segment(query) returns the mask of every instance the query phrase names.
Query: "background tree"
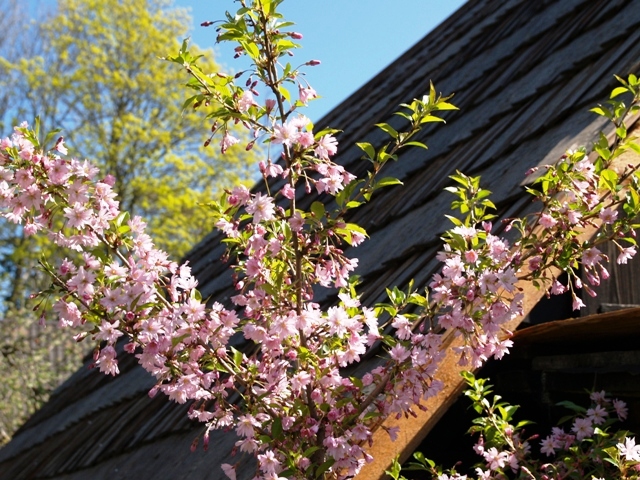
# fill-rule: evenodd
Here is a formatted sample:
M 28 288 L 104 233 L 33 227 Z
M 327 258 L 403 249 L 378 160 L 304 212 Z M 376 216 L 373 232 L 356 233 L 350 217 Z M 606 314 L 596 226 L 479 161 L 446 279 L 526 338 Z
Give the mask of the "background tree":
M 251 162 L 248 155 L 226 154 L 223 160 L 212 147 L 202 147 L 208 126 L 191 109 L 183 111 L 185 93 L 174 86 L 188 80 L 185 72 L 159 57 L 179 51 L 181 40 L 188 35 L 190 17 L 184 9 L 173 8 L 170 0 L 59 0 L 57 8 L 32 21 L 17 2 L 0 0 L 3 13 L 0 25 L 5 33 L 0 41 L 0 133 L 10 134 L 10 125 L 39 117 L 44 131 L 59 127 L 69 149 L 78 158 L 90 158 L 106 174 L 113 175 L 122 208 L 144 218 L 157 245 L 178 258 L 211 229 L 207 211 L 197 205 L 214 197 L 220 186 L 235 184 L 247 177 Z M 20 403 L 19 412 L 13 410 L 0 412 L 0 427 L 9 432 L 33 410 L 62 375 L 77 368 L 77 362 L 55 362 L 56 355 L 40 350 L 38 336 L 30 324 L 38 321 L 28 310 L 28 296 L 46 287 L 48 281 L 33 268 L 40 256 L 52 257 L 56 254 L 47 238 L 26 239 L 20 226 L 2 220 L 0 226 L 0 310 L 3 314 L 2 329 L 16 334 L 2 339 L 0 366 L 7 388 L 0 392 L 0 409 Z M 31 355 L 40 357 L 38 373 L 47 377 L 25 382 L 24 374 Z M 215 72 L 212 52 L 207 52 L 206 61 Z M 74 347 L 67 342 L 59 348 L 65 352 Z M 12 418 L 9 426 L 3 418 Z M 24 386 L 19 394 L 13 390 Z

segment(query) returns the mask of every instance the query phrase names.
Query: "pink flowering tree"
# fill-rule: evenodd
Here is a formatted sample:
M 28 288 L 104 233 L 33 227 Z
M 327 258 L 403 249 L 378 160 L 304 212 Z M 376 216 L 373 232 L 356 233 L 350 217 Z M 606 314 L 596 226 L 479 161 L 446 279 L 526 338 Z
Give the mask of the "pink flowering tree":
M 444 236 L 443 267 L 426 290 L 389 288 L 389 303 L 362 306 L 353 274 L 358 262 L 343 251 L 366 240 L 366 230 L 348 220 L 350 211 L 369 201 L 378 189 L 401 182 L 379 175 L 388 161 L 397 161 L 403 149 L 425 147 L 414 138 L 426 122 L 440 122 L 439 112 L 456 108 L 432 86 L 425 96 L 400 106 L 405 126 L 400 132 L 386 124 L 377 125 L 390 136 L 386 145 L 358 144 L 371 168 L 366 178 L 356 178 L 333 160 L 339 148 L 335 130 L 316 131 L 300 110 L 317 96 L 300 71 L 320 62 L 310 60 L 295 68 L 287 61 L 302 35 L 292 31 L 277 11 L 280 0 L 240 1 L 241 9 L 218 26 L 219 41 L 237 41 L 237 54 L 251 58 L 253 69 L 234 75 L 203 72 L 185 44 L 171 59 L 191 73 L 194 94 L 186 104 L 205 110 L 209 121 L 223 153 L 241 141 L 233 136 L 230 125 L 244 125 L 250 137 L 246 149 L 261 141 L 278 160 L 268 157 L 259 164 L 264 184 L 254 191 L 235 186 L 210 205 L 216 226 L 223 235 L 237 293 L 228 305 L 203 301 L 188 265 L 178 265 L 155 247 L 141 219 L 120 211 L 111 177 L 103 178 L 89 162 L 74 159 L 54 136 L 40 140 L 38 131 L 22 125 L 0 143 L 0 203 L 5 217 L 31 234 L 45 234 L 72 253 L 59 265 L 41 264 L 53 280 L 37 307 L 56 311 L 61 326 L 78 329 L 77 338 L 95 342 L 95 365 L 111 376 L 118 374 L 117 342 L 159 381 L 150 394 L 160 391 L 179 403 L 191 402 L 190 417 L 205 423 L 204 446 L 212 429 L 232 429 L 238 435 L 237 450 L 256 458 L 256 479 L 351 478 L 372 458 L 366 451 L 380 418 L 407 415 L 442 388 L 437 369 L 444 356 L 442 343 L 444 331 L 453 331 L 465 340 L 458 352 L 460 363 L 474 369 L 490 358 L 501 358 L 511 345 L 503 326 L 522 312 L 522 296 L 515 283 L 526 279 L 554 294 L 572 291 L 575 308 L 579 308 L 577 265 L 583 264 L 593 285 L 608 276 L 597 244 L 613 239 L 620 245 L 620 263 L 635 254 L 634 219 L 640 210 L 639 176 L 634 165 L 618 165 L 615 161 L 624 149 L 640 150 L 626 135 L 625 117 L 637 108 L 640 86 L 632 75 L 613 93 L 629 93 L 633 98 L 629 106 L 617 101 L 599 111 L 616 123 L 616 142 L 600 141 L 591 155 L 585 148 L 569 153 L 555 165 L 546 167 L 531 192 L 540 203 L 540 212 L 509 223 L 520 234 L 512 243 L 493 234 L 490 193 L 480 187 L 479 180 L 457 173 L 450 191 L 457 197 L 452 206 L 460 213 Z M 360 377 L 348 377 L 344 371 L 381 343 L 386 349 L 385 362 Z M 334 304 L 324 308 L 314 299 L 321 287 L 339 291 Z M 593 239 L 583 239 L 579 233 L 595 225 L 601 228 Z M 229 478 L 235 478 L 234 457 L 221 467 Z M 319 195 L 308 210 L 301 208 L 305 195 Z M 567 285 L 557 281 L 560 270 L 570 274 Z

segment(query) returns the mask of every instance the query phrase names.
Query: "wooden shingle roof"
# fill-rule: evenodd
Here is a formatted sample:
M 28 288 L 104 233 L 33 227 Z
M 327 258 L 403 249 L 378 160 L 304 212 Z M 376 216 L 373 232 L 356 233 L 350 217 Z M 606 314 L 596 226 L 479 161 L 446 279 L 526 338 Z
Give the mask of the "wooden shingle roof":
M 427 93 L 430 80 L 445 94 L 456 92 L 453 101 L 461 111 L 447 113 L 447 126 L 428 126 L 418 139 L 428 144 L 430 150 L 410 149 L 385 174 L 400 178 L 405 185 L 381 191 L 371 203 L 355 212 L 352 218 L 365 227 L 372 238 L 352 252 L 361 260 L 357 273 L 363 277 L 363 304 L 383 300 L 386 285 L 405 285 L 412 277 L 418 285 L 426 283 L 438 267 L 435 256 L 440 244 L 439 236 L 449 225 L 443 215 L 448 212 L 452 196 L 444 191 L 449 175 L 459 170 L 469 175 L 481 175 L 502 217 L 519 216 L 533 208 L 522 187 L 525 171 L 534 166 L 555 161 L 566 149 L 590 142 L 605 123 L 587 110 L 604 99 L 615 83 L 614 76 L 640 71 L 640 0 L 469 0 L 463 7 L 315 125 L 342 129 L 338 161 L 355 174 L 363 174 L 368 166 L 354 142 L 367 141 L 375 145 L 387 140 L 373 125 L 384 121 L 396 126 L 402 120 L 393 114 L 400 104 Z M 84 367 L 59 388 L 49 402 L 25 424 L 10 443 L 0 450 L 0 479 L 107 479 L 152 478 L 156 479 L 220 479 L 219 463 L 238 461 L 229 457 L 235 441 L 233 433 L 212 432 L 209 450 L 188 451 L 203 427 L 187 420 L 187 407 L 170 403 L 161 395 L 149 399 L 147 393 L 154 382 L 131 357 L 122 356 L 119 377 L 111 378 Z M 232 293 L 229 268 L 217 260 L 223 251 L 214 233 L 198 244 L 188 256 L 203 296 L 225 302 Z M 252 470 L 247 463 L 238 478 L 252 478 Z

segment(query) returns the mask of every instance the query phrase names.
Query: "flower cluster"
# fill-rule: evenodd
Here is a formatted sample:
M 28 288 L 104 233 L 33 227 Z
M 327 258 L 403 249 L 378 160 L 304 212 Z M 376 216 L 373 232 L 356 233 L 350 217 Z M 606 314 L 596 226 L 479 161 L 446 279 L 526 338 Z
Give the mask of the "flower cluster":
M 514 425 L 513 417 L 517 407 L 500 400 L 499 396 L 490 397 L 492 387 L 483 379 L 476 379 L 471 373 L 465 372 L 464 376 L 469 388 L 465 393 L 473 402 L 473 407 L 480 417 L 474 420 L 469 433 L 480 433 L 473 450 L 482 458 L 482 463 L 475 465 L 475 476 L 462 475 L 455 470 L 445 471 L 419 452 L 414 455 L 415 461 L 408 463 L 408 469 L 426 471 L 439 480 L 446 480 L 474 478 L 481 480 L 500 480 L 508 478 L 537 479 L 583 479 L 600 480 L 605 478 L 640 479 L 640 447 L 626 430 L 612 431 L 614 423 L 627 417 L 627 406 L 622 400 L 609 399 L 604 391 L 592 392 L 590 398 L 592 403 L 588 409 L 567 401 L 558 403 L 572 410 L 573 415 L 562 420 L 571 420 L 570 433 L 559 427 L 552 427 L 552 433 L 540 442 L 540 457 L 533 441 L 539 436 L 533 435 L 525 436 L 525 427 L 533 422 L 521 421 Z M 396 480 L 405 478 L 400 474 L 400 465 L 396 462 L 388 473 Z
M 490 233 L 492 226 L 490 222 L 484 222 L 482 231 L 472 227 L 459 226 L 452 229 L 448 234 L 449 240 L 439 258 L 444 264 L 441 274 L 436 274 L 430 285 L 433 299 L 444 313 L 438 315 L 437 320 L 440 326 L 447 329 L 454 328 L 461 332 L 467 340 L 461 350 L 461 364 L 477 368 L 489 358 L 501 358 L 512 344 L 511 340 L 501 338 L 503 331 L 502 325 L 514 318 L 522 312 L 521 304 L 523 295 L 517 292 L 516 283 L 518 279 L 516 273 L 518 268 L 508 242 Z
M 559 451 L 563 450 L 568 451 L 573 445 L 583 441 L 584 439 L 593 437 L 596 428 L 603 426 L 608 421 L 610 414 L 614 414 L 619 420 L 623 420 L 627 418 L 627 409 L 626 405 L 623 401 L 616 399 L 611 400 L 607 398 L 605 391 L 591 393 L 591 398 L 593 405 L 585 411 L 577 409 L 579 413 L 574 419 L 569 433 L 558 427 L 553 428 L 552 434 L 541 441 L 541 452 L 549 456 L 555 455 Z
M 604 239 L 613 241 L 620 251 L 616 261 L 623 265 L 636 254 L 635 230 L 621 226 L 624 222 L 621 213 L 631 214 L 637 210 L 633 190 L 637 181 L 636 164 L 617 165 L 599 160 L 593 164 L 587 157 L 585 149 L 567 152 L 561 164 L 554 166 L 545 166 L 546 172 L 536 182 L 537 189 L 529 189 L 547 207 L 540 213 L 536 214 L 536 220 L 533 224 L 539 231 L 530 236 L 525 246 L 528 250 L 527 263 L 531 279 L 543 279 L 550 285 L 549 294 L 556 295 L 571 292 L 574 310 L 585 305 L 576 290 L 581 290 L 594 297 L 593 287 L 599 286 L 601 281 L 609 278 L 609 273 L 603 263 L 609 260 L 595 245 Z M 563 271 L 569 273 L 570 281 L 564 286 L 554 277 L 549 277 L 543 272 L 548 264 L 557 266 Z M 587 247 L 577 234 L 595 225 L 599 226 L 600 230 L 591 246 Z M 582 264 L 586 285 L 571 267 L 578 262 Z M 629 182 L 633 187 L 625 193 L 621 186 Z M 564 244 L 556 241 L 561 236 L 568 241 Z M 517 222 L 516 227 L 522 229 L 522 225 Z M 621 243 L 626 243 L 631 246 L 623 247 Z
M 3 216 L 32 234 L 42 230 L 73 253 L 58 266 L 43 265 L 54 282 L 48 294 L 62 325 L 83 329 L 78 338 L 90 337 L 96 343 L 95 364 L 107 374 L 118 374 L 118 342 L 159 380 L 151 393 L 162 392 L 179 403 L 191 402 L 190 417 L 206 423 L 205 446 L 211 429 L 235 430 L 237 450 L 254 456 L 257 462 L 256 478 L 351 478 L 372 458 L 366 451 L 377 419 L 410 414 L 443 387 L 437 369 L 444 356 L 443 332 L 453 331 L 466 341 L 459 351 L 460 363 L 477 367 L 491 357 L 501 358 L 511 345 L 504 324 L 522 313 L 522 296 L 515 283 L 524 279 L 546 281 L 552 294 L 578 287 L 575 273 L 569 286 L 561 286 L 549 271 L 552 266 L 569 272 L 581 260 L 594 282 L 606 274 L 596 244 L 611 238 L 633 244 L 631 220 L 640 210 L 637 194 L 624 196 L 624 188 L 637 193 L 639 179 L 633 166 L 611 175 L 608 162 L 586 163 L 584 152 L 573 153 L 548 171 L 535 194 L 542 203 L 542 214 L 510 222 L 522 235 L 511 243 L 493 233 L 488 192 L 479 188 L 479 179 L 458 174 L 451 177 L 460 186 L 447 189 L 459 197 L 453 206 L 467 216 L 444 235 L 443 270 L 435 275 L 425 296 L 414 290 L 389 289 L 389 303 L 372 306 L 361 305 L 353 273 L 359 262 L 344 251 L 363 242 L 367 231 L 348 221 L 348 211 L 369 200 L 377 189 L 400 182 L 391 178 L 378 179 L 379 171 L 405 147 L 425 147 L 412 139 L 424 123 L 438 121 L 437 112 L 456 108 L 432 88 L 427 95 L 402 106 L 407 128 L 400 133 L 386 123 L 378 125 L 392 140 L 376 149 L 369 143 L 358 144 L 373 167 L 366 179 L 357 179 L 333 160 L 339 146 L 333 130 L 315 132 L 309 120 L 295 111 L 317 95 L 296 70 L 277 61 L 294 47 L 299 34 L 287 33 L 272 2 L 257 2 L 220 26 L 220 39 L 242 39 L 239 52 L 248 54 L 256 64 L 243 89 L 234 83 L 241 76 L 203 74 L 184 44 L 179 54 L 171 59 L 193 75 L 194 107 L 212 105 L 213 131 L 222 134 L 222 152 L 241 142 L 229 133 L 230 122 L 246 126 L 250 149 L 258 139 L 279 150 L 280 160 L 259 163 L 265 183 L 261 192 L 235 186 L 210 206 L 216 227 L 223 233 L 236 291 L 228 305 L 203 302 L 188 264 L 179 266 L 154 246 L 142 220 L 120 212 L 110 178 L 101 179 L 88 162 L 69 159 L 62 139 L 47 153 L 34 132 L 23 125 L 0 143 L 0 204 Z M 360 377 L 349 377 L 345 370 L 382 343 L 388 348 L 385 361 Z M 490 466 L 514 465 L 514 459 L 489 447 L 481 452 Z M 579 230 L 598 220 L 605 226 L 595 241 L 578 241 Z M 339 289 L 334 303 L 323 308 L 316 299 L 319 288 Z M 274 97 L 259 103 L 255 86 L 260 80 Z M 312 192 L 319 197 L 304 211 L 299 198 Z M 299 100 L 291 100 L 286 83 L 299 86 Z M 224 473 L 233 480 L 236 466 L 223 464 Z M 628 246 L 622 260 L 636 252 Z M 581 436 L 589 427 L 579 425 Z

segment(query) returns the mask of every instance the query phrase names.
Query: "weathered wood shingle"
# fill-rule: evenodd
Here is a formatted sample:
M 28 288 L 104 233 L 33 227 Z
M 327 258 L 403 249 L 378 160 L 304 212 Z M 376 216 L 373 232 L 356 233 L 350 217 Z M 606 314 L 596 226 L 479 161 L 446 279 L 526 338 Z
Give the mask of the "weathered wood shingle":
M 382 299 L 387 285 L 405 285 L 411 278 L 424 285 L 439 266 L 435 259 L 441 234 L 448 225 L 443 216 L 449 209 L 451 196 L 441 190 L 448 184 L 447 176 L 458 170 L 482 176 L 484 186 L 494 192 L 493 198 L 503 216 L 513 217 L 533 208 L 523 190 L 524 172 L 536 165 L 555 161 L 567 148 L 589 142 L 604 123 L 586 110 L 604 99 L 614 82 L 613 74 L 623 75 L 640 69 L 640 0 L 472 0 L 318 123 L 319 128 L 327 125 L 341 129 L 339 161 L 355 174 L 365 173 L 367 166 L 354 142 L 366 140 L 378 145 L 387 139 L 373 125 L 384 121 L 398 126 L 401 119 L 392 115 L 400 104 L 427 93 L 430 80 L 446 94 L 456 92 L 453 101 L 461 111 L 447 113 L 447 125 L 428 126 L 418 138 L 429 145 L 429 150 L 409 149 L 386 173 L 401 178 L 405 185 L 380 192 L 372 203 L 353 213 L 353 219 L 366 227 L 372 238 L 349 253 L 361 259 L 358 272 L 363 278 L 363 299 L 369 303 Z M 153 382 L 132 359 L 122 361 L 123 375 L 109 379 L 96 371 L 85 368 L 70 378 L 0 453 L 0 479 L 86 479 L 153 478 L 157 480 L 220 478 L 219 463 L 237 461 L 229 457 L 235 440 L 233 433 L 213 432 L 208 452 L 189 453 L 189 447 L 202 428 L 186 420 L 186 407 L 170 403 L 160 395 L 150 400 L 146 393 Z M 225 302 L 232 293 L 229 268 L 217 260 L 223 251 L 215 234 L 211 234 L 194 248 L 188 256 L 204 296 Z M 250 463 L 243 463 L 242 479 L 252 477 Z M 633 303 L 637 293 L 623 299 Z M 614 285 L 611 291 L 627 288 Z

